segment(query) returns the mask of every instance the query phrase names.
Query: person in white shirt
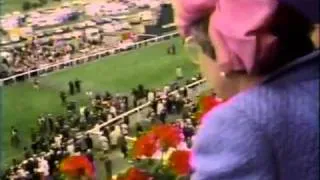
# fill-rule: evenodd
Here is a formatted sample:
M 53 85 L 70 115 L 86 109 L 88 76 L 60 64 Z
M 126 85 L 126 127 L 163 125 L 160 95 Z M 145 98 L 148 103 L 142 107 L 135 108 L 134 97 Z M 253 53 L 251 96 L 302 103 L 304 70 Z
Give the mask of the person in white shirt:
M 41 159 L 39 162 L 40 172 L 42 172 L 44 177 L 45 177 L 45 180 L 49 175 L 49 168 L 48 161 L 46 159 L 42 158 Z
M 151 90 L 152 91 L 149 91 L 147 96 L 148 100 L 149 101 L 153 101 L 155 98 L 155 92 Z
M 111 149 L 115 149 L 117 146 L 118 139 L 120 135 L 120 133 L 116 130 L 114 126 L 113 125 L 110 129 L 111 131 L 109 137 L 110 135 L 110 141 Z
M 192 120 L 189 118 L 186 119 L 186 123 L 189 127 L 189 125 L 192 125 Z
M 74 144 L 72 138 L 71 141 L 70 139 L 66 148 L 69 153 L 72 154 L 76 151 L 75 150 Z
M 107 116 L 107 120 L 109 120 L 113 118 L 113 117 L 112 113 L 108 113 Z
M 166 96 L 168 93 L 169 93 L 170 89 L 171 88 L 167 85 L 166 87 L 165 85 L 163 91 Z
M 157 115 L 161 115 L 160 114 L 163 110 L 164 109 L 164 105 L 162 101 L 159 101 L 157 105 L 157 113 L 156 111 Z
M 85 113 L 86 106 L 84 106 L 80 107 L 80 108 L 79 112 L 80 110 L 80 115 L 83 116 L 84 116 L 84 111 Z
M 177 79 L 182 79 L 183 78 L 183 74 L 182 69 L 179 65 L 176 69 L 176 75 Z
M 17 174 L 18 177 L 22 178 L 26 178 L 26 177 L 28 174 L 28 172 L 21 168 L 19 169 L 18 169 L 16 174 Z
M 127 124 L 126 123 L 122 123 L 120 126 L 122 134 L 122 135 L 127 136 L 129 133 L 129 128 Z
M 126 105 L 124 101 L 121 101 L 120 104 L 120 109 L 121 113 L 125 112 L 126 110 Z M 120 112 L 119 111 L 119 113 L 120 113 Z
M 54 139 L 56 147 L 60 148 L 61 147 L 62 135 L 60 134 L 56 136 L 55 135 Z
M 111 113 L 115 115 L 117 114 L 117 111 L 115 107 L 114 106 L 110 106 L 110 113 Z
M 109 149 L 109 144 L 108 140 L 104 135 L 100 135 L 99 138 L 100 143 L 101 145 L 101 149 L 104 151 L 108 151 Z

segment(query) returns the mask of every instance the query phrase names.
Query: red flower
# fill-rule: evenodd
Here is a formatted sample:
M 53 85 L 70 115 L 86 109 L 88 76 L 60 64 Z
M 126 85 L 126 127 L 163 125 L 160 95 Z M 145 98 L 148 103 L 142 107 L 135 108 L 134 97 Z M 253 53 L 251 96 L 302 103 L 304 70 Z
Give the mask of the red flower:
M 157 140 L 156 136 L 152 133 L 148 133 L 138 138 L 134 145 L 133 150 L 133 157 L 138 158 L 139 158 L 142 156 L 151 157 L 157 150 Z
M 68 176 L 75 177 L 87 176 L 88 177 L 94 177 L 94 168 L 92 164 L 88 159 L 86 156 L 70 156 L 66 158 L 60 163 L 60 171 L 66 175 Z
M 129 169 L 125 177 L 123 177 L 123 180 L 149 180 L 151 177 L 147 175 L 147 174 L 138 169 L 134 167 L 133 167 Z
M 204 115 L 208 113 L 211 109 L 223 103 L 224 101 L 221 99 L 211 96 L 204 96 L 199 100 L 200 106 L 200 111 L 195 114 L 196 118 L 197 119 L 201 121 L 203 119 Z
M 189 162 L 190 158 L 190 153 L 189 151 L 179 150 L 178 151 L 174 151 L 171 155 L 169 159 L 169 166 L 175 173 L 179 175 L 184 176 L 189 174 L 191 169 L 190 166 Z
M 177 147 L 180 143 L 182 139 L 180 130 L 179 128 L 172 125 L 161 125 L 153 127 L 152 131 L 156 136 L 159 140 L 161 145 L 165 147 Z

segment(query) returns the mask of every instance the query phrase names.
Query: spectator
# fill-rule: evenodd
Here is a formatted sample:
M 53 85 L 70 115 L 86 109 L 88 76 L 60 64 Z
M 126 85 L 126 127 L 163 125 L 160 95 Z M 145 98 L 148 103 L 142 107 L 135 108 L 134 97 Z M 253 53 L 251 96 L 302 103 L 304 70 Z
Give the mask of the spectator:
M 80 93 L 81 91 L 81 83 L 83 82 L 78 79 L 77 78 L 74 82 L 74 85 L 77 93 Z
M 104 151 L 108 151 L 110 148 L 109 149 L 109 144 L 110 144 L 106 136 L 102 135 L 99 136 L 99 141 L 101 145 L 101 149 Z
M 89 161 L 93 163 L 94 161 L 94 157 L 93 153 L 91 149 L 87 149 L 86 155 Z
M 74 95 L 74 83 L 71 81 L 70 80 L 68 84 L 69 86 L 69 93 L 70 95 Z
M 116 130 L 114 126 L 111 126 L 110 131 L 111 131 L 110 134 L 110 140 L 111 148 L 112 150 L 116 149 L 117 145 L 118 137 L 119 139 L 119 134 Z
M 136 126 L 136 131 L 137 135 L 135 136 L 139 137 L 143 132 L 143 128 L 141 124 L 139 123 L 137 123 Z
M 37 137 L 37 134 L 35 130 L 33 129 L 35 128 L 31 128 L 30 130 L 31 134 L 31 141 L 35 141 Z
M 151 102 L 155 100 L 155 94 L 154 90 L 150 90 L 147 95 L 147 99 L 150 103 Z
M 122 135 L 127 136 L 128 136 L 129 132 L 129 125 L 128 127 L 129 122 L 125 122 L 120 125 Z
M 93 147 L 93 143 L 92 139 L 88 133 L 85 139 L 86 144 L 87 148 L 88 149 L 92 149 Z
M 183 79 L 183 75 L 182 68 L 179 66 L 177 66 L 176 69 L 176 76 L 178 80 Z
M 158 116 L 163 112 L 165 105 L 164 107 L 164 102 L 165 101 L 161 100 L 157 102 L 157 107 L 156 112 Z
M 127 142 L 124 135 L 120 135 L 118 139 L 118 145 L 122 153 L 124 158 L 127 158 L 128 156 L 128 151 Z
M 46 119 L 42 116 L 39 116 L 38 119 L 38 126 L 40 130 L 41 135 L 42 134 L 46 132 L 47 131 L 46 122 L 45 123 Z
M 18 148 L 20 144 L 20 138 L 18 132 L 18 131 L 13 125 L 11 128 L 11 145 L 14 147 Z
M 108 152 L 106 151 L 105 150 L 100 160 L 104 162 L 104 167 L 107 180 L 112 180 L 112 162 L 108 155 Z
M 65 92 L 64 91 L 60 91 L 60 94 L 61 104 L 64 105 L 66 104 L 66 100 L 67 96 Z
M 31 152 L 27 149 L 29 148 L 25 147 L 23 148 L 24 152 L 24 159 L 29 159 L 31 156 Z
M 48 121 L 46 121 L 48 125 L 50 133 L 53 133 L 55 128 L 53 127 L 55 127 L 54 124 L 54 117 L 53 119 L 52 114 L 48 114 L 47 119 L 46 120 Z
M 176 55 L 176 45 L 174 44 L 173 43 L 171 48 L 172 50 L 172 55 Z
M 40 82 L 36 77 L 33 82 L 33 86 L 35 89 L 39 89 L 39 84 Z
M 67 152 L 72 155 L 76 152 L 75 151 L 74 141 L 75 140 L 71 139 L 66 143 L 68 144 L 66 148 Z
M 166 122 L 167 112 L 165 108 L 163 108 L 159 115 L 159 119 L 164 125 Z

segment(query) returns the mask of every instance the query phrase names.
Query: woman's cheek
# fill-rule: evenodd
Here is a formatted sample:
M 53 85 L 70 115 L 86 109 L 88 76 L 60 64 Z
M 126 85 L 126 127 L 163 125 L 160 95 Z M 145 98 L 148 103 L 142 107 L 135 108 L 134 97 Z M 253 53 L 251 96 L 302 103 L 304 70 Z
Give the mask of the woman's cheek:
M 233 91 L 237 89 L 237 87 L 233 80 L 225 77 L 221 76 L 221 70 L 219 67 L 218 63 L 214 60 L 204 55 L 203 55 L 199 62 L 200 69 L 203 75 L 207 80 L 209 87 L 214 89 L 215 93 L 221 98 L 228 98 L 234 93 Z
M 218 73 L 217 64 L 215 61 L 208 57 L 202 54 L 201 59 L 199 62 L 201 72 L 205 78 L 206 78 L 209 85 L 211 87 L 216 89 L 218 85 L 217 80 L 219 72 Z

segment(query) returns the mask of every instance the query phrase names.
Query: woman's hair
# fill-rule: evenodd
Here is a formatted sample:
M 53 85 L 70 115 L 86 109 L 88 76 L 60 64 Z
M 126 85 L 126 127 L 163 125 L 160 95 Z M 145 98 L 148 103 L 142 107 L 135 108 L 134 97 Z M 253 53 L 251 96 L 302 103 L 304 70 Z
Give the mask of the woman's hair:
M 301 57 L 313 51 L 314 50 L 314 46 L 310 36 L 313 29 L 313 24 L 307 19 L 299 13 L 292 7 L 288 5 L 284 4 L 280 4 L 277 9 L 272 19 L 270 26 L 270 30 L 272 34 L 278 38 L 279 42 L 277 47 L 275 57 L 273 55 L 274 61 L 267 61 L 262 64 L 256 64 L 256 69 L 253 74 L 255 75 L 262 76 L 269 74 L 274 71 L 295 60 L 296 58 Z M 214 60 L 215 56 L 214 48 L 211 43 L 208 31 L 209 27 L 209 15 L 193 24 L 191 28 L 191 34 L 195 39 L 202 49 L 203 53 L 210 57 Z

